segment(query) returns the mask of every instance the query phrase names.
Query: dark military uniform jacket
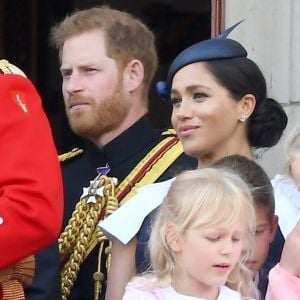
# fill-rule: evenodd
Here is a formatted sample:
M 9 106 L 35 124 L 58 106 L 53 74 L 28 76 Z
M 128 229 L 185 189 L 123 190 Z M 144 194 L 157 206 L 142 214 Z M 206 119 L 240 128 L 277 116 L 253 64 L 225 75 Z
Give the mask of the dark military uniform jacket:
M 86 150 L 78 157 L 70 160 L 63 163 L 63 174 L 65 193 L 65 212 L 64 221 L 66 225 L 82 193 L 83 187 L 88 187 L 90 180 L 94 179 L 97 175 L 96 168 L 108 164 L 112 170 L 107 176 L 117 177 L 120 183 L 140 161 L 162 138 L 161 131 L 153 129 L 146 117 L 143 117 L 125 132 L 106 145 L 102 149 L 98 149 L 94 144 L 88 144 Z M 93 279 L 93 274 L 96 270 L 97 266 L 98 251 L 97 246 L 90 254 L 82 264 L 69 299 L 74 300 L 89 300 L 93 299 L 94 286 Z M 159 177 L 158 181 L 162 181 L 173 177 L 184 169 L 191 169 L 196 167 L 196 161 L 193 159 L 183 154 Z M 100 297 L 104 299 L 104 292 Z

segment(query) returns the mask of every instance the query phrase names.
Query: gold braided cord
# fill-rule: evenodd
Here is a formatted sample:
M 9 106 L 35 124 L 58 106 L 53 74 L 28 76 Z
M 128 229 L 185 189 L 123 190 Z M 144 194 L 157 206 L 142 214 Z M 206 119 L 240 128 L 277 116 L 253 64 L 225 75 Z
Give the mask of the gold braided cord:
M 62 271 L 62 295 L 63 295 L 62 299 L 66 300 L 69 295 L 75 281 L 80 268 L 80 265 L 83 261 L 85 256 L 86 250 L 86 246 L 92 233 L 95 229 L 98 222 L 98 215 L 101 210 L 101 204 L 95 203 L 96 204 L 91 204 L 91 208 L 88 213 L 85 220 L 83 227 L 77 239 L 71 255 L 68 262 L 65 265 Z
M 110 260 L 111 247 L 111 243 L 106 247 L 104 248 L 105 243 L 107 240 L 106 236 L 103 233 L 101 229 L 98 226 L 95 231 L 97 240 L 99 244 L 98 259 L 98 264 L 97 271 L 93 274 L 94 284 L 94 300 L 99 300 L 99 297 L 105 277 L 103 273 L 101 272 L 101 268 L 103 249 L 105 249 L 106 259 L 106 270 L 109 270 Z M 113 184 L 106 184 L 105 194 L 107 201 L 106 201 L 104 218 L 108 217 L 112 213 L 119 207 L 118 200 L 116 196 L 116 186 Z M 88 248 L 87 252 L 90 250 Z
M 183 148 L 181 143 L 178 140 L 177 143 L 173 145 L 171 149 L 164 153 L 160 158 L 147 172 L 143 178 L 133 186 L 131 190 L 123 199 L 119 204 L 119 206 L 123 205 L 126 201 L 135 195 L 137 191 L 141 186 L 155 182 L 183 152 Z M 153 148 L 139 163 L 123 181 L 117 186 L 116 191 L 117 199 L 122 191 L 123 191 L 124 187 L 128 185 L 132 180 L 135 176 L 153 155 L 155 153 L 162 147 L 168 143 L 170 140 L 175 138 L 173 137 L 166 138 Z M 96 233 L 93 233 L 93 235 L 88 246 L 88 250 L 85 256 L 88 256 L 98 243 Z
M 105 278 L 104 274 L 101 271 L 102 257 L 104 246 L 105 248 L 105 253 L 107 252 L 107 248 L 109 247 L 105 247 L 105 243 L 107 240 L 106 236 L 103 234 L 102 230 L 98 227 L 97 226 L 96 232 L 99 245 L 98 255 L 98 259 L 97 270 L 93 275 L 94 285 L 94 300 L 99 300 L 100 293 L 102 289 L 103 281 L 104 283 Z
M 65 253 L 67 256 L 67 253 L 71 253 L 72 251 L 72 247 L 75 242 L 77 239 L 80 232 L 86 219 L 90 207 L 86 202 L 86 198 L 81 198 L 79 202 L 76 205 L 68 224 L 65 229 L 61 234 L 58 240 L 59 250 L 60 253 Z
M 143 177 L 122 200 L 120 204 L 124 203 L 135 194 L 137 189 L 141 186 L 156 181 L 183 152 L 182 145 L 171 136 L 164 139 L 149 152 L 123 181 L 116 188 L 112 178 L 101 176 L 98 185 L 104 187 L 104 197 L 95 197 L 100 204 L 95 211 L 97 211 L 95 217 L 88 227 L 88 216 L 95 205 L 91 203 L 87 203 L 85 198 L 81 198 L 79 203 L 78 203 L 66 228 L 59 238 L 59 247 L 61 258 L 64 260 L 70 256 L 62 271 L 62 299 L 66 300 L 70 292 L 77 277 L 80 265 L 95 247 L 98 243 L 99 247 L 98 264 L 97 270 L 94 274 L 95 294 L 95 300 L 98 299 L 104 279 L 104 275 L 101 271 L 101 259 L 104 250 L 106 257 L 106 264 L 107 270 L 109 270 L 111 253 L 111 242 L 106 248 L 107 239 L 99 228 L 96 226 L 100 219 L 105 218 L 120 206 L 117 199 L 127 185 L 148 163 L 153 156 L 158 153 L 172 140 L 175 140 L 170 149 L 161 154 L 157 161 L 150 164 Z M 168 131 L 163 134 L 173 134 L 173 132 Z
M 103 250 L 104 245 L 104 241 L 100 242 L 99 241 L 98 259 L 97 267 L 97 271 L 93 274 L 94 286 L 94 300 L 99 300 L 99 296 L 102 289 L 102 284 L 104 281 L 104 275 L 101 271 L 101 262 Z
M 80 202 L 76 206 L 68 225 L 65 230 L 61 235 L 59 239 L 59 249 L 61 254 L 68 255 L 70 254 L 70 248 L 72 252 L 67 262 L 62 269 L 62 299 L 66 300 L 68 297 L 76 279 L 81 265 L 86 256 L 87 246 L 92 235 L 92 233 L 97 231 L 96 228 L 99 220 L 99 216 L 108 202 L 110 207 L 118 205 L 117 199 L 112 196 L 115 191 L 113 179 L 108 177 L 99 175 L 91 184 L 91 187 L 95 192 L 98 188 L 103 187 L 103 196 L 100 196 L 95 193 L 91 196 L 95 196 L 96 202 L 87 203 L 90 196 L 89 194 L 81 198 Z M 104 235 L 100 234 L 98 238 L 99 242 L 104 241 Z
M 84 150 L 77 148 L 75 148 L 70 151 L 66 153 L 60 154 L 58 157 L 60 162 L 63 162 L 70 159 L 75 157 L 84 152 L 82 151 Z

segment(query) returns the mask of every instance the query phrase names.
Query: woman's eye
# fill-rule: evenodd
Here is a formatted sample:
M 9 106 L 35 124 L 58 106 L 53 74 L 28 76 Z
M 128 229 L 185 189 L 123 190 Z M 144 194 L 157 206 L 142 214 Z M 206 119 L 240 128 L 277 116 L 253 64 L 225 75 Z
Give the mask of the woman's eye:
M 202 99 L 207 97 L 207 94 L 203 93 L 195 93 L 193 96 L 194 99 Z
M 177 97 L 171 97 L 171 102 L 172 106 L 178 106 L 180 104 L 181 100 L 181 98 Z

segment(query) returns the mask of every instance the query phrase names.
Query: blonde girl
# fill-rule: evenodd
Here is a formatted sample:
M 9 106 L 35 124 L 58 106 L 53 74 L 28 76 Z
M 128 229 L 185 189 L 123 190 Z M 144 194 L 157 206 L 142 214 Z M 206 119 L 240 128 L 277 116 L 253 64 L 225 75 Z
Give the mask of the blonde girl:
M 283 174 L 278 174 L 273 178 L 272 183 L 274 189 L 275 199 L 275 212 L 279 218 L 279 225 L 285 239 L 300 219 L 300 127 L 298 126 L 289 133 L 284 144 L 286 160 L 285 170 L 284 170 Z
M 179 299 L 219 299 L 249 299 L 250 291 L 253 287 L 253 280 L 250 272 L 244 264 L 249 254 L 250 246 L 252 242 L 255 220 L 251 194 L 247 185 L 239 176 L 226 169 L 203 168 L 199 170 L 187 171 L 178 176 L 172 184 L 158 213 L 152 229 L 149 245 L 150 255 L 153 271 L 135 279 L 127 285 L 123 300 L 145 299 Z
M 285 144 L 286 166 L 286 170 L 288 174 L 294 181 L 299 191 L 300 187 L 300 126 L 298 126 L 291 131 L 287 137 Z

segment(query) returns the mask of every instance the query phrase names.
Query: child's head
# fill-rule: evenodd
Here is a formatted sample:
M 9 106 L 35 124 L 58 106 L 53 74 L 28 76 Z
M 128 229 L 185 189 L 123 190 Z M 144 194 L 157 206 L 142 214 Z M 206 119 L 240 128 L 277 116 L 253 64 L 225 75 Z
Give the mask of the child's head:
M 230 171 L 222 169 L 204 168 L 199 170 L 187 171 L 179 175 L 172 184 L 170 189 L 159 211 L 151 233 L 150 242 L 150 253 L 153 269 L 160 282 L 186 282 L 187 278 L 201 285 L 215 288 L 226 282 L 233 288 L 238 289 L 242 292 L 249 288 L 250 273 L 243 263 L 246 258 L 241 255 L 242 250 L 251 243 L 255 222 L 255 216 L 252 201 L 251 193 L 247 184 L 237 175 Z
M 297 186 L 299 190 L 300 188 L 300 127 L 295 127 L 289 134 L 286 140 L 285 145 L 285 152 L 287 159 L 286 167 L 289 174 L 293 179 Z
M 225 167 L 231 169 L 242 177 L 249 185 L 251 189 L 255 211 L 256 218 L 255 242 L 251 258 L 247 262 L 248 267 L 253 271 L 259 271 L 266 259 L 268 254 L 270 244 L 273 240 L 277 229 L 278 219 L 274 214 L 275 205 L 273 189 L 270 180 L 262 167 L 252 160 L 240 155 L 232 155 L 222 158 L 214 163 L 214 167 Z

